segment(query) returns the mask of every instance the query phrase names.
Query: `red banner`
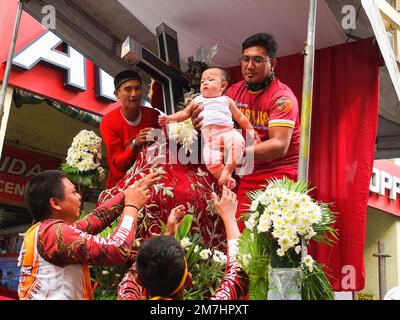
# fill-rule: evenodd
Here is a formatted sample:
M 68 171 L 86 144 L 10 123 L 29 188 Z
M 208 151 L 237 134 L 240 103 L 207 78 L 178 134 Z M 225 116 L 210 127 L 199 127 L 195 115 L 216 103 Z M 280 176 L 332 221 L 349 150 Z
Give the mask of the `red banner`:
M 312 245 L 310 249 L 311 254 L 317 261 L 326 265 L 328 273 L 334 276 L 331 280 L 333 287 L 336 291 L 357 291 L 364 288 L 365 279 L 363 254 L 366 232 L 366 215 L 369 192 L 369 184 L 373 165 L 375 141 L 377 132 L 379 97 L 379 68 L 378 49 L 371 39 L 367 39 L 316 51 L 312 122 L 311 129 L 309 180 L 312 186 L 316 187 L 313 195 L 316 199 L 333 204 L 331 209 L 337 213 L 337 221 L 335 225 L 339 235 L 339 240 L 333 247 Z M 301 102 L 303 75 L 303 55 L 295 55 L 287 57 L 279 58 L 276 73 L 280 80 L 290 87 Z M 228 69 L 232 83 L 241 80 L 240 68 L 236 67 Z
M 45 170 L 56 169 L 60 166 L 61 159 L 26 150 L 4 145 L 2 156 L 0 160 L 0 202 L 24 206 L 24 196 L 26 185 L 31 177 Z

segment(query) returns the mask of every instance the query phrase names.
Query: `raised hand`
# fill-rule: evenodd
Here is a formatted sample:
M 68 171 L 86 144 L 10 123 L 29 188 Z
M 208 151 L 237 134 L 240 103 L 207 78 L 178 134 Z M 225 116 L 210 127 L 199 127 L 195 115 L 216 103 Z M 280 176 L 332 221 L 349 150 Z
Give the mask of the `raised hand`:
M 220 217 L 222 218 L 225 228 L 227 240 L 239 239 L 240 233 L 236 220 L 235 216 L 237 208 L 237 203 L 236 194 L 230 190 L 224 185 L 221 198 L 220 200 L 215 193 L 212 193 L 212 200 L 214 204 L 216 210 Z
M 135 138 L 135 142 L 137 146 L 140 146 L 147 142 L 152 141 L 150 138 L 151 136 L 151 130 L 152 132 L 153 128 L 149 128 L 149 127 L 141 130 L 139 132 L 136 136 Z
M 138 180 L 138 182 L 143 182 L 148 188 L 155 184 L 159 182 L 163 179 L 165 178 L 166 172 L 164 171 L 158 171 L 151 173 L 142 178 L 143 179 Z
M 127 188 L 123 191 L 125 195 L 125 205 L 133 205 L 137 207 L 139 209 L 143 208 L 146 203 L 150 198 L 151 197 L 149 189 L 143 181 L 139 181 L 135 184 Z
M 230 190 L 224 185 L 223 186 L 222 194 L 220 199 L 219 200 L 217 196 L 213 191 L 212 196 L 212 200 L 216 210 L 219 216 L 224 220 L 235 220 L 235 216 L 237 208 L 237 198 L 235 193 Z
M 172 209 L 168 218 L 167 223 L 165 234 L 166 235 L 173 235 L 175 238 L 178 230 L 178 228 L 187 212 L 187 210 L 184 205 L 178 205 L 178 206 Z

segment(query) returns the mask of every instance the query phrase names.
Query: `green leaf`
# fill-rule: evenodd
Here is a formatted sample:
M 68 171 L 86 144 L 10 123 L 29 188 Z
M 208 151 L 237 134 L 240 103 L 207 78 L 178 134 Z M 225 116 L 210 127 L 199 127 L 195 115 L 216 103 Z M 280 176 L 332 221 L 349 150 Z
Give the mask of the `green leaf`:
M 166 224 L 161 220 L 159 220 L 160 224 L 160 226 L 162 234 L 164 234 L 166 230 Z
M 193 215 L 188 214 L 186 215 L 185 215 L 181 224 L 178 229 L 177 238 L 179 240 L 181 240 L 187 236 L 190 230 L 192 223 L 193 219 Z

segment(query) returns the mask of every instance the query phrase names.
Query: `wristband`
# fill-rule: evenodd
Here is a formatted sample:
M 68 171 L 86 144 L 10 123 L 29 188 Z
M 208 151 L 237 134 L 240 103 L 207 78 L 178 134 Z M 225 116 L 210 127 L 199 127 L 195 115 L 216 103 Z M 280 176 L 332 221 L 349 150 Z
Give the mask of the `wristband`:
M 132 207 L 135 208 L 139 213 L 140 210 L 137 206 L 130 204 L 126 204 L 128 205 L 124 205 L 124 209 L 126 207 Z

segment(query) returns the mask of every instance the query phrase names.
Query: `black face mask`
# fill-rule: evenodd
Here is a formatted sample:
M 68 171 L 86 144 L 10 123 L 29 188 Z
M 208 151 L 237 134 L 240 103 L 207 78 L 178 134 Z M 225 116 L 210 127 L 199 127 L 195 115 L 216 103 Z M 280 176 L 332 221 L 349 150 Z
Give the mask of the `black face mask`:
M 247 89 L 252 92 L 255 92 L 266 89 L 274 79 L 275 78 L 275 74 L 273 71 L 270 76 L 269 76 L 264 80 L 258 83 L 250 82 L 246 82 Z

